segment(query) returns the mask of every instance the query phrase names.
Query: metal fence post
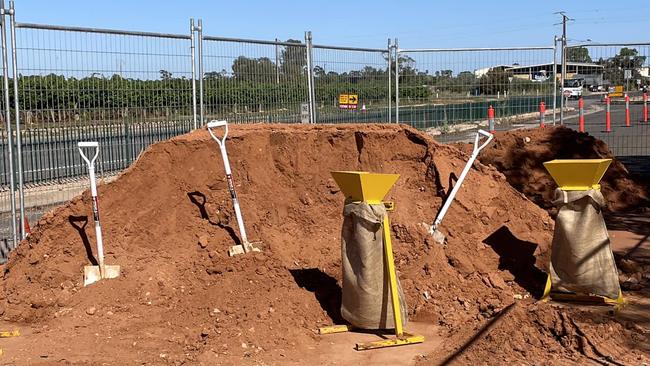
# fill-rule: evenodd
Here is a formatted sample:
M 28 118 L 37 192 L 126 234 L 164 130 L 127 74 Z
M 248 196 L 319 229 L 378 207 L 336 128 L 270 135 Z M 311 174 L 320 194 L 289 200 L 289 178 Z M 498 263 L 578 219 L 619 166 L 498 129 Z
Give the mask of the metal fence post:
M 193 120 L 193 128 L 196 129 L 197 127 L 197 109 L 196 86 L 195 58 L 195 39 L 194 34 L 195 30 L 194 23 L 194 19 L 190 17 L 190 38 L 191 60 L 191 66 L 192 88 L 192 98 Z
M 553 57 L 553 126 L 557 125 L 556 124 L 556 113 L 557 87 L 557 61 L 556 57 L 557 49 L 557 36 L 554 36 Z
M 397 124 L 400 122 L 399 117 L 399 49 L 398 40 L 396 37 L 394 42 L 395 56 L 395 86 L 396 92 L 395 96 L 396 102 L 396 111 L 395 116 L 396 116 L 395 120 Z
M 16 143 L 17 149 L 16 153 L 17 161 L 18 188 L 19 192 L 20 212 L 20 226 L 21 240 L 26 237 L 25 226 L 25 216 L 24 193 L 23 170 L 22 148 L 20 118 L 20 106 L 18 88 L 18 80 L 19 74 L 17 70 L 16 34 L 15 27 L 15 14 L 14 1 L 12 0 L 10 3 L 9 15 L 10 13 L 11 42 L 12 52 L 13 74 L 14 98 L 16 132 Z
M 309 101 L 309 105 L 310 123 L 316 123 L 315 112 L 315 96 L 313 75 L 312 44 L 312 36 L 311 31 L 305 31 L 305 37 L 307 65 L 307 77 L 308 85 Z
M 563 34 L 562 39 L 562 72 L 560 75 L 560 90 L 562 90 L 562 96 L 560 100 L 560 124 L 563 125 L 564 123 L 564 110 L 565 104 L 564 99 L 564 79 L 566 75 L 566 38 Z
M 280 75 L 279 56 L 279 46 L 277 42 L 279 42 L 278 38 L 275 38 L 275 43 L 276 41 L 275 48 L 275 61 L 276 81 L 276 85 L 279 85 L 280 81 Z
M 199 94 L 200 116 L 200 121 L 202 127 L 205 123 L 204 108 L 204 74 L 203 51 L 203 40 L 202 23 L 202 19 L 198 19 L 198 46 L 199 82 Z
M 389 37 L 388 42 L 387 51 L 387 57 L 388 65 L 387 69 L 388 77 L 388 123 L 392 123 L 392 82 L 391 78 L 392 70 L 392 54 L 391 56 L 392 50 L 391 40 Z
M 17 219 L 15 193 L 16 188 L 15 185 L 14 159 L 13 150 L 13 137 L 11 121 L 10 108 L 8 64 L 6 32 L 6 22 L 5 15 L 4 0 L 0 0 L 0 25 L 2 32 L 1 38 L 2 46 L 3 80 L 3 92 L 5 107 L 5 118 L 8 154 L 10 189 L 10 197 L 12 220 L 12 248 L 16 246 L 18 237 L 17 228 Z

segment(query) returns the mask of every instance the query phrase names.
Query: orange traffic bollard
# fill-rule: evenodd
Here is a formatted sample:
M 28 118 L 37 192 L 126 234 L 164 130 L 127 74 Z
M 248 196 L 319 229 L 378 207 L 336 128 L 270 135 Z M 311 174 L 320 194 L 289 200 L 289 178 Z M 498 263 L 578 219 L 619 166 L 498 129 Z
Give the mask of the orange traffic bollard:
M 494 115 L 494 110 L 492 106 L 490 105 L 488 109 L 488 122 L 489 132 L 493 134 L 495 132 Z
M 611 132 L 611 120 L 610 103 L 611 101 L 608 95 L 605 96 L 606 110 L 606 132 Z
M 546 107 L 544 101 L 540 102 L 539 112 L 540 114 L 540 128 L 544 128 L 545 126 L 545 117 Z
M 648 93 L 643 93 L 643 122 L 648 122 Z
M 584 110 L 584 101 L 582 97 L 580 97 L 578 102 L 579 112 L 579 132 L 585 132 Z
M 626 123 L 626 127 L 630 127 L 630 111 L 629 106 L 630 98 L 628 94 L 625 94 L 625 113 Z

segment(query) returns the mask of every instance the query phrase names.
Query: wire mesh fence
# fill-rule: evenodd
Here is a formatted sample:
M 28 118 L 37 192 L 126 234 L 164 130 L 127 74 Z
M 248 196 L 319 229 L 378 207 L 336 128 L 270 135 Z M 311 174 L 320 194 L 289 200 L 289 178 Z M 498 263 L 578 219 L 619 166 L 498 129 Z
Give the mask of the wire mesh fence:
M 204 105 L 205 121 L 216 119 L 225 119 L 233 123 L 277 122 L 294 123 L 301 123 L 301 105 L 309 102 L 307 59 L 307 48 L 305 43 L 296 39 L 290 39 L 285 42 L 277 41 L 262 41 L 204 36 L 202 58 L 204 73 Z
M 482 121 L 486 121 L 488 107 L 493 106 L 496 119 L 539 111 L 540 102 L 544 102 L 551 109 L 554 99 L 555 83 L 557 66 L 555 60 L 554 47 L 533 47 L 465 49 L 402 49 L 397 51 L 397 58 L 399 77 L 399 121 L 420 128 L 436 127 L 443 128 L 449 124 Z
M 313 45 L 313 64 L 315 99 L 318 123 L 365 122 L 388 122 L 390 93 L 389 80 L 389 49 L 368 49 Z
M 187 35 L 16 23 L 14 10 L 0 15 L 3 38 L 3 90 L 0 138 L 0 239 L 14 240 L 24 236 L 24 216 L 34 221 L 42 212 L 81 193 L 88 185 L 85 167 L 77 151 L 77 142 L 85 140 L 99 141 L 101 148 L 97 171 L 107 181 L 132 163 L 148 145 L 189 131 L 212 119 L 225 119 L 232 123 L 299 123 L 400 122 L 419 128 L 436 128 L 442 131 L 453 124 L 487 125 L 488 107 L 493 107 L 497 123 L 505 124 L 537 120 L 542 102 L 548 112 L 546 123 L 554 123 L 564 87 L 560 83 L 559 53 L 555 47 L 531 47 L 444 49 L 399 49 L 396 41 L 385 48 L 368 48 L 313 45 L 310 31 L 295 39 L 269 41 L 203 36 L 202 22 L 191 22 Z M 648 52 L 650 43 L 638 44 L 580 45 L 567 48 L 566 77 L 569 83 L 577 83 L 585 101 L 586 130 L 609 143 L 614 154 L 632 159 L 649 155 L 648 124 L 644 119 L 643 88 L 650 83 Z M 569 100 L 564 121 L 569 126 L 578 128 L 577 101 Z M 604 96 L 610 89 L 612 132 L 604 132 L 605 108 Z M 8 247 L 0 242 L 0 258 Z M 626 113 L 625 93 L 631 98 Z M 631 126 L 624 128 L 628 114 Z
M 15 145 L 21 147 L 20 158 L 22 170 L 15 174 L 22 179 L 24 188 L 40 186 L 26 191 L 22 200 L 25 205 L 22 215 L 34 218 L 49 207 L 68 200 L 87 188 L 88 184 L 84 179 L 86 168 L 77 151 L 78 141 L 99 141 L 101 150 L 97 171 L 104 177 L 128 167 L 143 149 L 152 143 L 192 130 L 194 120 L 190 44 L 190 35 L 162 34 L 18 23 L 14 26 L 16 37 L 14 50 L 16 59 L 17 89 L 10 83 L 10 106 L 14 117 L 17 110 L 22 130 L 15 137 Z M 11 173 L 7 159 L 1 159 L 0 184 L 7 187 Z M 2 215 L 9 210 L 8 199 L 2 198 Z M 5 138 L 0 145 L 4 152 L 8 147 L 9 141 Z M 11 226 L 3 220 L 3 227 Z M 19 227 L 25 221 L 21 217 Z M 5 190 L 7 197 L 11 190 Z
M 648 120 L 648 89 L 650 85 L 650 42 L 646 43 L 614 44 L 596 44 L 576 45 L 567 48 L 567 64 L 583 64 L 593 68 L 598 66 L 596 78 L 582 70 L 568 68 L 566 78 L 583 86 L 584 131 L 606 142 L 613 154 L 623 161 L 630 170 L 642 174 L 650 174 L 650 169 L 646 161 L 650 151 L 650 124 Z M 571 128 L 580 129 L 579 117 L 568 115 L 564 123 Z M 578 108 L 578 101 L 568 101 L 569 108 Z

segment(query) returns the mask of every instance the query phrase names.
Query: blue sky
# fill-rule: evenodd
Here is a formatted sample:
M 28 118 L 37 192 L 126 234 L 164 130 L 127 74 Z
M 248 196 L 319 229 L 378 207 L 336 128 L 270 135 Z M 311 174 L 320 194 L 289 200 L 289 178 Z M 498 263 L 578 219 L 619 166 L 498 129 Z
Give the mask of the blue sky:
M 387 38 L 399 37 L 401 48 L 447 47 L 526 46 L 551 45 L 553 35 L 561 33 L 561 27 L 552 25 L 561 19 L 553 12 L 562 10 L 576 20 L 569 24 L 569 39 L 577 41 L 614 42 L 648 41 L 650 32 L 650 1 L 557 1 L 533 1 L 529 0 L 509 1 L 384 1 L 353 0 L 341 1 L 231 1 L 75 0 L 55 1 L 33 0 L 16 0 L 17 21 L 22 22 L 178 33 L 188 33 L 188 18 L 203 18 L 205 35 L 261 39 L 301 39 L 305 30 L 313 31 L 314 43 L 322 44 L 372 47 L 385 47 Z

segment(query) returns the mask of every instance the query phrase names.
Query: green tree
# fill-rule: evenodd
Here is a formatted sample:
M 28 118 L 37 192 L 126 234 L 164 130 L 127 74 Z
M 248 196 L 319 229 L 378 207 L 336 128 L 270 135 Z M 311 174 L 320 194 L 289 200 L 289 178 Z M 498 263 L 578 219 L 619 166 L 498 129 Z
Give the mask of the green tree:
M 172 73 L 166 70 L 162 70 L 162 69 L 159 71 L 160 75 L 160 79 L 163 80 L 171 80 L 172 78 Z
M 572 62 L 591 63 L 593 62 L 589 54 L 589 50 L 585 47 L 572 47 L 566 49 L 567 53 L 567 62 Z
M 494 68 L 489 70 L 486 74 L 480 77 L 478 83 L 478 89 L 481 94 L 494 95 L 508 91 L 510 82 L 511 72 L 506 71 L 498 68 Z
M 597 63 L 604 66 L 604 79 L 608 80 L 613 84 L 621 85 L 625 82 L 624 77 L 624 70 L 632 70 L 632 78 L 636 79 L 641 77 L 639 69 L 644 65 L 647 56 L 640 56 L 638 51 L 633 48 L 622 47 L 619 54 L 607 59 L 600 59 Z
M 270 59 L 265 57 L 261 58 L 248 58 L 244 56 L 240 56 L 234 60 L 232 67 L 234 78 L 238 80 L 258 82 L 270 82 L 271 80 L 275 80 L 275 76 L 276 66 Z
M 281 52 L 280 61 L 280 70 L 285 77 L 293 77 L 297 75 L 302 75 L 306 73 L 306 47 L 298 40 L 290 39 L 285 42 L 297 44 L 294 46 L 285 46 Z

